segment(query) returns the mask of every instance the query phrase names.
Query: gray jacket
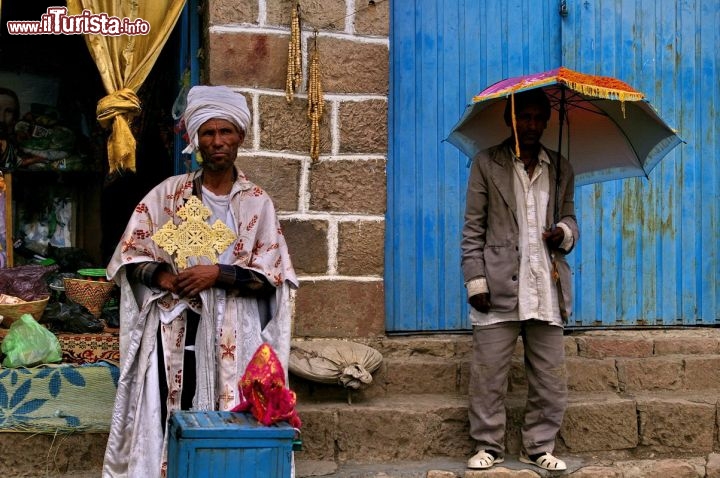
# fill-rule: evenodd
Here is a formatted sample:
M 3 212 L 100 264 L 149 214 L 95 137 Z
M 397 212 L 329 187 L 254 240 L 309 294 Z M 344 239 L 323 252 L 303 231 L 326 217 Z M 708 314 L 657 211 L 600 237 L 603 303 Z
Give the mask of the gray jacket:
M 519 248 L 519 229 L 516 213 L 517 209 L 513 187 L 514 169 L 510 145 L 508 141 L 478 153 L 472 162 L 467 192 L 465 217 L 461 245 L 462 255 L 461 264 L 465 282 L 480 277 L 485 277 L 488 285 L 493 310 L 504 312 L 511 311 L 517 306 L 520 257 Z M 580 238 L 574 210 L 574 173 L 570 164 L 564 157 L 560 159 L 559 187 L 556 192 L 556 167 L 559 158 L 556 152 L 545 149 L 550 159 L 549 176 L 549 198 L 546 227 L 552 225 L 557 194 L 560 198 L 558 218 L 572 231 L 575 242 Z M 567 316 L 572 312 L 572 290 L 570 269 L 565 256 L 569 251 L 554 250 Z

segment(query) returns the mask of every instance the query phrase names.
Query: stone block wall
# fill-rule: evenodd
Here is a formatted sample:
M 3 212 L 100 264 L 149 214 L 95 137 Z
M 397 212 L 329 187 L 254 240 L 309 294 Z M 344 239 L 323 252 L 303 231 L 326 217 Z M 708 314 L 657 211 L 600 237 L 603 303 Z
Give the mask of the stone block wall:
M 204 84 L 229 86 L 246 95 L 252 114 L 252 125 L 238 158 L 238 164 L 248 177 L 266 190 L 275 201 L 301 287 L 295 292 L 294 336 L 302 338 L 335 337 L 354 338 L 382 336 L 385 330 L 383 268 L 386 198 L 387 125 L 389 67 L 389 1 L 370 2 L 366 0 L 301 0 L 303 60 L 303 85 L 288 104 L 285 93 L 290 24 L 293 2 L 289 0 L 208 0 L 204 6 L 205 32 L 202 56 Z M 320 54 L 321 79 L 324 93 L 324 113 L 320 126 L 320 157 L 316 162 L 310 159 L 310 125 L 307 115 L 307 94 L 308 61 L 315 30 Z

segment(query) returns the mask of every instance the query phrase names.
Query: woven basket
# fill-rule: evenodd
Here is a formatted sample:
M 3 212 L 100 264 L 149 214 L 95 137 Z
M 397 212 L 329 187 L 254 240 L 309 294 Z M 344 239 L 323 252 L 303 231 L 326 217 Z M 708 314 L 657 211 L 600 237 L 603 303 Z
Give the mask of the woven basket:
M 44 299 L 16 304 L 0 304 L 0 313 L 4 318 L 0 324 L 0 327 L 7 328 L 24 314 L 31 314 L 36 321 L 40 322 L 44 311 L 49 301 L 49 297 Z
M 103 306 L 110 296 L 115 285 L 113 282 L 107 282 L 70 278 L 64 278 L 64 284 L 66 297 L 72 301 L 84 306 L 96 317 L 100 317 Z

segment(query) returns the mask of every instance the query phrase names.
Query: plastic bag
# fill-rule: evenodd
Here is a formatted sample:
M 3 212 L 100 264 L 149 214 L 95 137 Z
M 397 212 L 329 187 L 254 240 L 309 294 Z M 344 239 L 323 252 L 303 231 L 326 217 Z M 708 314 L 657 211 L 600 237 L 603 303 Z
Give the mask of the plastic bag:
M 120 324 L 119 310 L 116 306 L 112 308 L 105 308 L 102 313 L 101 317 L 106 323 L 108 327 L 115 328 L 119 328 Z
M 50 323 L 53 330 L 75 333 L 94 333 L 101 332 L 105 329 L 105 324 L 94 316 L 86 307 L 76 303 L 67 303 L 57 302 L 48 305 L 45 310 L 42 318 L 43 322 Z
M 46 278 L 58 269 L 57 265 L 48 266 L 34 265 L 24 265 L 10 268 L 0 269 L 0 293 L 15 296 L 27 301 L 33 301 L 43 299 L 49 296 L 50 292 L 46 282 Z
M 29 314 L 24 314 L 12 324 L 1 346 L 1 350 L 6 356 L 3 361 L 2 365 L 9 368 L 18 367 L 29 367 L 45 363 L 60 362 L 62 358 L 61 346 L 56 336 L 46 328 L 40 324 Z

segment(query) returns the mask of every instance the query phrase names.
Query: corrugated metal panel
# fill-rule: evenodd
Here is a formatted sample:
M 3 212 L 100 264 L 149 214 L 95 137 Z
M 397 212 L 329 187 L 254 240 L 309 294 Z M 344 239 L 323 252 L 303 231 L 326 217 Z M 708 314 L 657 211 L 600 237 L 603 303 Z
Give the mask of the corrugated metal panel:
M 468 329 L 465 295 L 461 274 L 459 245 L 467 177 L 466 159 L 452 146 L 442 141 L 459 118 L 470 98 L 486 86 L 505 77 L 549 69 L 558 65 L 560 58 L 560 20 L 555 3 L 542 0 L 491 1 L 425 0 L 391 2 L 391 87 L 389 117 L 388 205 L 385 262 L 387 331 L 427 331 Z
M 576 197 L 580 225 L 583 236 L 572 256 L 575 263 L 576 324 L 601 326 L 714 324 L 720 322 L 720 229 L 718 224 L 720 195 L 720 125 L 717 115 L 720 99 L 719 67 L 720 63 L 720 3 L 715 0 L 568 0 L 568 15 L 563 20 L 562 44 L 565 66 L 582 71 L 619 77 L 644 92 L 665 120 L 677 129 L 687 144 L 678 147 L 660 163 L 647 179 L 634 179 L 577 188 Z
M 467 100 L 482 88 L 505 77 L 549 69 L 562 65 L 589 73 L 617 76 L 645 92 L 650 100 L 687 143 L 675 149 L 646 179 L 632 179 L 577 188 L 576 197 L 582 239 L 570 257 L 575 274 L 575 326 L 691 325 L 720 323 L 720 155 L 718 111 L 720 104 L 720 28 L 720 2 L 709 0 L 569 0 L 566 18 L 558 16 L 559 1 L 468 1 L 417 0 L 391 3 L 391 68 L 388 230 L 386 246 L 386 301 L 389 331 L 455 330 L 468 328 L 459 263 L 459 239 L 467 175 L 466 160 L 442 139 L 460 116 Z

